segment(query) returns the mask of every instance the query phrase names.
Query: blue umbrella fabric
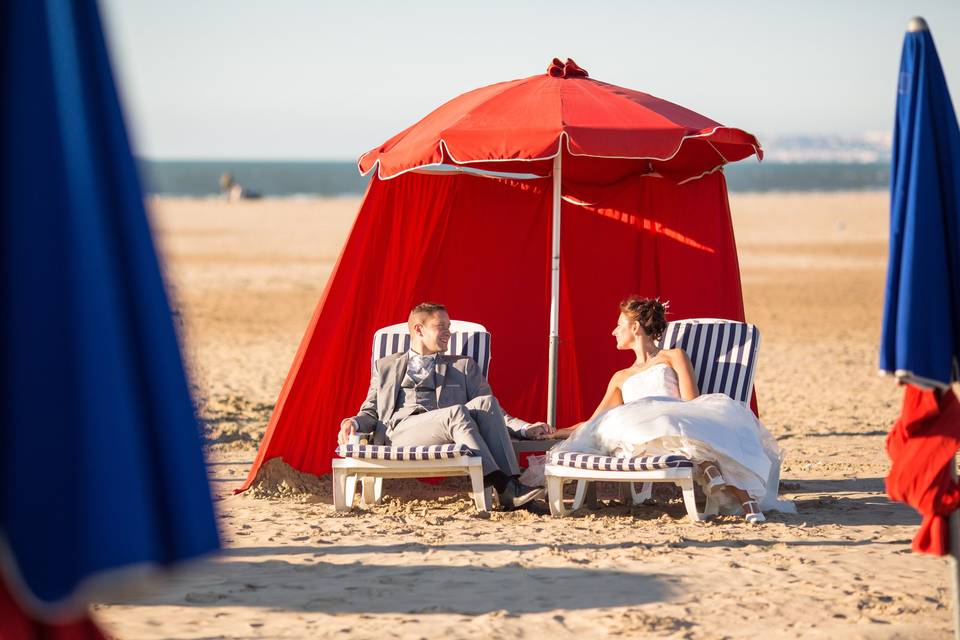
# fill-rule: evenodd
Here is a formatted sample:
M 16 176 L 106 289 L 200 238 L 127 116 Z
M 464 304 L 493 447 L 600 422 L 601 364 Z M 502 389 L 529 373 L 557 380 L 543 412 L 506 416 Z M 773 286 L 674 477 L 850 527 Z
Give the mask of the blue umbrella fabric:
M 0 391 L 0 568 L 14 592 L 32 610 L 54 615 L 83 607 L 86 588 L 110 585 L 117 570 L 163 566 L 211 552 L 219 545 L 197 423 L 119 103 L 94 0 L 15 0 L 0 4 L 0 260 L 0 340 L 2 344 Z
M 960 132 L 941 65 L 931 33 L 922 19 L 913 19 L 904 40 L 899 77 L 891 177 L 891 217 L 889 262 L 880 350 L 880 370 L 922 388 L 946 388 L 957 375 L 957 364 L 960 353 Z

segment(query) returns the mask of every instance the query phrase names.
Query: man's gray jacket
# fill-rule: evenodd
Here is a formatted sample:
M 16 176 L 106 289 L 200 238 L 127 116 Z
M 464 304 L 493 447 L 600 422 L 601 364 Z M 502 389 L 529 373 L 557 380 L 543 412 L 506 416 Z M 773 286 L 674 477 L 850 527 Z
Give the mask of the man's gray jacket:
M 359 433 L 376 432 L 375 442 L 382 442 L 390 427 L 417 411 L 416 407 L 402 406 L 403 398 L 401 384 L 406 374 L 409 356 L 408 351 L 384 357 L 376 361 L 367 395 L 354 421 Z M 437 354 L 435 368 L 437 406 L 441 408 L 464 404 L 476 397 L 494 394 L 477 364 L 471 357 Z M 504 412 L 504 419 L 508 428 L 519 438 L 528 423 Z

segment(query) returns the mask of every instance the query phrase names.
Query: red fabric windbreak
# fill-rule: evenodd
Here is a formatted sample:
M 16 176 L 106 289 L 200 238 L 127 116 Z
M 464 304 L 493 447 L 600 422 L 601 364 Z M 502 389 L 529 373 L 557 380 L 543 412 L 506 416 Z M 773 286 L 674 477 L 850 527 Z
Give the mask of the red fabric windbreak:
M 960 444 L 960 404 L 952 390 L 944 392 L 922 390 L 907 384 L 900 416 L 886 439 L 887 451 L 892 463 L 886 482 L 887 492 L 891 499 L 907 503 L 913 507 L 924 517 L 912 544 L 913 551 L 940 555 L 949 554 L 948 514 L 960 507 L 960 484 L 951 478 L 951 467 Z
M 586 205 L 564 202 L 561 237 L 561 336 L 558 415 L 562 427 L 590 416 L 601 400 L 613 371 L 629 366 L 635 359 L 633 352 L 617 352 L 612 334 L 619 314 L 618 303 L 632 293 L 669 302 L 668 321 L 702 316 L 743 321 L 744 315 L 738 263 L 723 173 L 717 173 L 681 186 L 660 178 L 636 177 L 606 186 L 564 184 L 564 195 Z
M 387 182 L 373 178 L 353 228 L 305 334 L 242 492 L 249 486 L 262 462 L 279 456 L 296 469 L 313 474 L 329 473 L 340 420 L 356 413 L 369 384 L 372 336 L 377 328 L 403 321 L 412 305 L 427 300 L 445 303 L 452 318 L 483 323 L 492 334 L 490 383 L 503 406 L 514 415 L 532 421 L 545 419 L 550 289 L 551 180 L 512 181 L 462 174 L 434 175 L 408 173 Z M 723 174 L 717 173 L 678 187 L 666 179 L 634 177 L 600 188 L 564 183 L 564 193 L 592 207 L 563 202 L 558 400 L 558 425 L 567 426 L 590 416 L 615 369 L 629 365 L 630 354 L 617 354 L 612 336 L 620 300 L 632 292 L 671 300 L 670 320 L 694 316 L 744 319 L 738 268 Z

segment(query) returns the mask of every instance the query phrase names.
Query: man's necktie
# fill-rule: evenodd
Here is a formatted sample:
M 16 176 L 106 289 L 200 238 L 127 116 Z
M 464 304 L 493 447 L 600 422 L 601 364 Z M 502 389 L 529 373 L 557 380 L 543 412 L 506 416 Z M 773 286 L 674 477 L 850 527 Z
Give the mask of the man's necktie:
M 414 382 L 418 383 L 422 381 L 432 374 L 435 364 L 436 355 L 424 356 L 416 354 L 412 354 L 408 364 L 408 374 Z

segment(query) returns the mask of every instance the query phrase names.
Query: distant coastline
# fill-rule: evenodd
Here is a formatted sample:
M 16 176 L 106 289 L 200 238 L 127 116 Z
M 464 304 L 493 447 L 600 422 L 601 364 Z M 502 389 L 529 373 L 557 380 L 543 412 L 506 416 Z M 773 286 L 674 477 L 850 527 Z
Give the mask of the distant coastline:
M 363 195 L 369 178 L 359 175 L 356 164 L 351 161 L 300 162 L 211 160 L 199 161 L 144 160 L 140 162 L 144 189 L 149 195 L 204 198 L 217 196 L 220 176 L 228 171 L 242 187 L 265 197 L 334 197 Z M 749 159 L 725 167 L 729 191 L 734 192 L 790 192 L 870 190 L 886 189 L 889 181 L 889 162 L 781 162 L 766 160 L 760 163 Z

